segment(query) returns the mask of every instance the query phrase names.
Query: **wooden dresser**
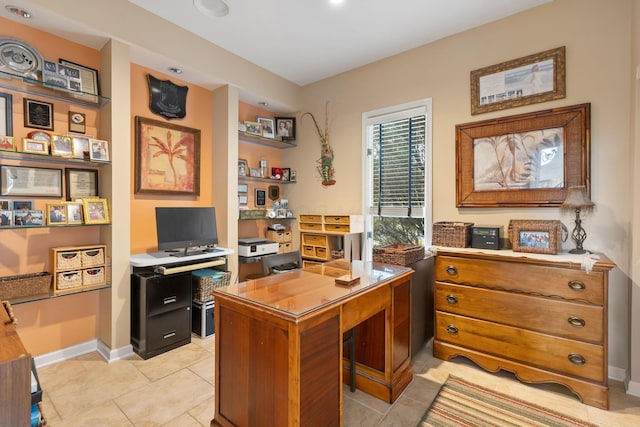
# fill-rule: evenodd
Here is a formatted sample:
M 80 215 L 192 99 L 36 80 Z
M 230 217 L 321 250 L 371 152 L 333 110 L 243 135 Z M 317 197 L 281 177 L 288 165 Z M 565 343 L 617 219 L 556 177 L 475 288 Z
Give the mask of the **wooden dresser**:
M 509 256 L 459 250 L 438 249 L 434 269 L 435 292 L 434 298 L 435 320 L 434 357 L 447 360 L 457 356 L 465 356 L 487 370 L 496 372 L 502 369 L 513 372 L 521 381 L 535 383 L 552 382 L 564 385 L 577 394 L 584 403 L 605 409 L 609 409 L 607 323 L 608 272 L 616 265 L 602 254 L 589 273 L 578 263 L 575 256 L 557 255 L 557 261 L 527 256 Z

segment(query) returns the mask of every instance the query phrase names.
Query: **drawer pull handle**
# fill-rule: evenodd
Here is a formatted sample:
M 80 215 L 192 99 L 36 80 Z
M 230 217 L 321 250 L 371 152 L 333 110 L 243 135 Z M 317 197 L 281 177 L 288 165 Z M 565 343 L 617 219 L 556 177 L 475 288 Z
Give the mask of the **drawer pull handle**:
M 570 362 L 576 365 L 584 365 L 586 362 L 585 358 L 581 355 L 576 353 L 572 353 L 568 355 L 568 358 Z
M 172 332 L 169 332 L 163 335 L 163 339 L 167 339 L 175 336 L 176 334 L 176 332 L 174 331 L 170 331 Z
M 167 297 L 163 300 L 165 305 L 177 302 L 177 298 L 174 296 L 170 297 Z
M 458 328 L 453 325 L 448 325 L 446 328 L 447 332 L 452 335 L 457 335 L 458 333 Z
M 447 303 L 454 305 L 453 304 L 458 304 L 458 298 L 454 295 L 450 295 L 452 294 L 448 295 L 447 294 L 446 299 Z
M 583 319 L 578 317 L 572 316 L 568 318 L 568 323 L 572 326 L 577 328 L 581 328 L 585 326 L 586 325 L 586 321 Z
M 568 285 L 572 290 L 581 291 L 586 289 L 586 287 L 584 283 L 580 281 L 576 280 L 571 280 L 573 281 L 569 281 Z
M 456 267 L 451 265 L 446 268 L 447 275 L 448 273 L 450 276 L 454 276 L 457 275 L 458 271 Z

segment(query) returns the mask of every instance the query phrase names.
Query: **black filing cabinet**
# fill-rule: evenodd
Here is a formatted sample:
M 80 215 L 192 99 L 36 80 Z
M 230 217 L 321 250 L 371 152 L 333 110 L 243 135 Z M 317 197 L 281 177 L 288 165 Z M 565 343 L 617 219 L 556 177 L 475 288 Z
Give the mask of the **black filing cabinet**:
M 192 280 L 190 271 L 167 275 L 157 274 L 151 269 L 137 268 L 131 276 L 131 343 L 135 352 L 145 359 L 152 357 L 191 342 L 191 324 Z

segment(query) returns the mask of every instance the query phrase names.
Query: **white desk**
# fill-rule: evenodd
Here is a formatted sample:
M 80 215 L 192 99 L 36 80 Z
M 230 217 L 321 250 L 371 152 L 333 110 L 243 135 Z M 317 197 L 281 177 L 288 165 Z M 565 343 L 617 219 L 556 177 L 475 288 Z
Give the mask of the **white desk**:
M 159 252 L 134 254 L 130 255 L 130 263 L 131 267 L 146 267 L 190 262 L 202 260 L 202 261 L 206 261 L 212 258 L 227 256 L 234 253 L 233 249 L 223 248 L 219 247 L 213 252 L 209 252 L 185 256 L 171 256 L 171 254 L 163 251 Z

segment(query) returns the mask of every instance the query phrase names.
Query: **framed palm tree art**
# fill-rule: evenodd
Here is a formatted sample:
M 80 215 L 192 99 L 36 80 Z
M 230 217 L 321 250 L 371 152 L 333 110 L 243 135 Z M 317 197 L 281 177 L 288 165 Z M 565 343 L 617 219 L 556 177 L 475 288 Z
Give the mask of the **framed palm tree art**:
M 200 130 L 156 120 L 136 116 L 135 121 L 135 193 L 176 194 L 182 194 L 199 195 L 200 171 L 200 144 L 201 134 Z

